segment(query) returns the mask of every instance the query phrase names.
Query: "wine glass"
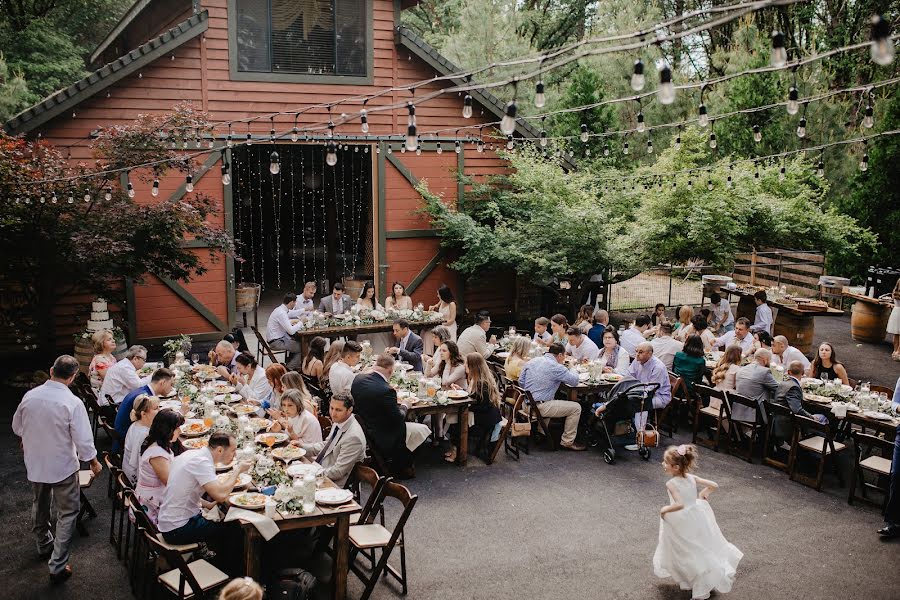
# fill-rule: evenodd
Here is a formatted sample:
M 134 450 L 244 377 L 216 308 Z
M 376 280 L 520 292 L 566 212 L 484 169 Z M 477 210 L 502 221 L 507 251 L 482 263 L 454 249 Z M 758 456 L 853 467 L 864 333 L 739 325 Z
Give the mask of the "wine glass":
M 265 445 L 269 448 L 271 449 L 274 445 L 276 440 L 275 436 L 274 436 L 268 435 L 270 436 L 265 436 L 264 441 Z

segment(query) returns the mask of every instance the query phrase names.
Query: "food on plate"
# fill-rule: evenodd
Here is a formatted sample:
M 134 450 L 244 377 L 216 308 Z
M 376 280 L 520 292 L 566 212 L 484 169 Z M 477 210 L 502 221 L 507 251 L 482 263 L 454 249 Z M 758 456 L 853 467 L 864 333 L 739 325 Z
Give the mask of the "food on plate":
M 208 438 L 197 438 L 184 441 L 183 444 L 186 448 L 191 449 L 195 449 L 204 448 L 208 446 Z
M 464 390 L 449 390 L 447 393 L 447 397 L 455 399 L 460 399 L 468 397 L 468 393 Z
M 236 388 L 228 384 L 224 383 L 216 383 L 213 388 L 216 394 L 230 394 L 236 391 Z
M 604 380 L 616 382 L 621 380 L 623 377 L 622 375 L 615 373 L 606 373 L 601 376 Z
M 240 404 L 231 407 L 230 410 L 239 416 L 244 415 L 248 415 L 256 412 L 259 410 L 259 406 L 244 404 Z
M 231 504 L 240 508 L 253 509 L 263 508 L 266 503 L 266 495 L 259 493 L 246 492 L 242 493 L 234 494 L 228 498 Z
M 270 432 L 268 433 L 260 434 L 256 436 L 255 441 L 260 444 L 263 444 L 270 447 L 287 441 L 289 437 L 286 433 L 278 432 Z
M 251 483 L 251 479 L 250 475 L 246 473 L 241 473 L 238 477 L 236 482 L 233 488 L 242 488 L 247 487 Z M 217 479 L 220 484 L 223 484 L 231 477 L 232 473 L 231 471 L 227 471 L 217 475 Z
M 295 446 L 286 446 L 272 450 L 272 456 L 278 459 L 286 462 L 300 459 L 306 455 L 305 449 Z
M 250 424 L 258 431 L 267 429 L 273 422 L 269 419 L 258 417 L 254 417 L 250 419 Z

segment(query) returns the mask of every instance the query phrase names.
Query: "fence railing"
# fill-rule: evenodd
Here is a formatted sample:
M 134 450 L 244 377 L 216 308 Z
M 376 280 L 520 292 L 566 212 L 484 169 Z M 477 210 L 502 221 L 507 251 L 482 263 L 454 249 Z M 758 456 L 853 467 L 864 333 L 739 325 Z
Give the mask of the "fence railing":
M 819 290 L 819 278 L 825 274 L 825 257 L 822 252 L 812 251 L 799 251 L 765 248 L 759 251 L 737 254 L 732 276 L 736 283 L 768 287 L 785 287 L 790 291 L 817 294 Z

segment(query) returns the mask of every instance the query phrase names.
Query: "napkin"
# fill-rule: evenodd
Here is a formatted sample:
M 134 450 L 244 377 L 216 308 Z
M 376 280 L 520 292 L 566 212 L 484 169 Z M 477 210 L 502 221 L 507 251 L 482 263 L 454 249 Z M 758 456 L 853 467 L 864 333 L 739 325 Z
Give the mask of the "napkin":
M 235 507 L 231 507 L 228 512 L 225 518 L 225 522 L 233 521 L 240 519 L 252 523 L 267 542 L 279 533 L 279 528 L 272 518 L 266 517 L 263 513 L 242 509 Z
M 211 508 L 202 510 L 202 515 L 206 520 L 214 522 L 218 522 L 222 520 L 222 516 L 217 504 Z

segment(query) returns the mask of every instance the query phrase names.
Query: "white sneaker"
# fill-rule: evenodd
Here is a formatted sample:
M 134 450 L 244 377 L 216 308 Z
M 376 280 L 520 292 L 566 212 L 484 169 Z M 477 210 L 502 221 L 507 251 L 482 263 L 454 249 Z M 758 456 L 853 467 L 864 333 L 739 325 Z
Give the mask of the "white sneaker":
M 624 446 L 625 450 L 632 451 L 638 451 L 639 447 L 637 444 L 631 444 Z

